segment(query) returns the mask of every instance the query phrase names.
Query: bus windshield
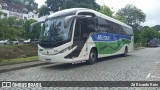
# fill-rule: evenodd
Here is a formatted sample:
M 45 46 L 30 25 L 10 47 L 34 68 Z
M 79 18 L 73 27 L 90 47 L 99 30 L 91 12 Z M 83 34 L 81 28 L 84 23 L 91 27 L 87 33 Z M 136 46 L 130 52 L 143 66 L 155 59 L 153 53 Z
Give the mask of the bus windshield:
M 40 37 L 40 45 L 44 47 L 53 47 L 57 46 L 61 44 L 63 44 L 69 41 L 70 39 L 71 41 L 71 31 L 70 29 L 71 23 L 70 23 L 68 28 L 64 28 L 64 18 L 66 17 L 53 17 L 55 18 L 47 19 L 46 20 L 43 26 Z

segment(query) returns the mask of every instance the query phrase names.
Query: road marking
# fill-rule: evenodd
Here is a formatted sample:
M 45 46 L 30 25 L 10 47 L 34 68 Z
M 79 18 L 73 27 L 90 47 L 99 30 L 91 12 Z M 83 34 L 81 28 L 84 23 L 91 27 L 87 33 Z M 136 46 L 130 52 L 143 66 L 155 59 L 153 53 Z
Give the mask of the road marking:
M 149 73 L 146 78 L 147 79 L 149 79 L 151 77 L 151 73 Z
M 160 78 L 160 77 L 152 76 L 150 77 L 155 78 Z
M 160 78 L 160 77 L 153 76 L 153 74 L 151 77 L 151 73 L 149 73 L 146 78 L 146 79 L 153 78 Z M 156 62 L 156 68 L 158 67 L 159 62 Z M 155 68 L 154 72 L 156 72 L 156 70 Z

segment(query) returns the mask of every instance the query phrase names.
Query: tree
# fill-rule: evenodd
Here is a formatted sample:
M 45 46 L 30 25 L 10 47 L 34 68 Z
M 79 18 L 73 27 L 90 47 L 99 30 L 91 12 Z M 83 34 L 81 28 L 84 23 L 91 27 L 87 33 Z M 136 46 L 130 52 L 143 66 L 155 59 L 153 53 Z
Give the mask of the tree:
M 16 20 L 17 22 L 16 17 L 10 17 L 6 18 L 3 19 L 6 19 L 7 22 L 9 26 L 10 27 L 16 26 L 15 25 Z
M 38 22 L 36 20 L 30 19 L 31 20 L 27 20 L 24 25 L 24 37 L 26 38 L 30 38 L 32 40 L 36 38 L 36 39 L 39 38 L 40 30 L 41 30 L 41 26 L 39 25 L 34 26 L 32 33 L 30 30 L 30 25 L 35 22 Z
M 38 4 L 34 1 L 36 0 L 22 0 L 23 2 L 21 3 L 25 3 L 25 4 L 29 10 L 36 9 L 38 8 Z
M 0 10 L 0 19 L 3 14 L 2 10 L 1 12 Z
M 131 26 L 137 26 L 135 27 L 141 26 L 139 25 L 143 22 L 145 22 L 146 17 L 145 13 L 143 13 L 141 9 L 139 9 L 136 7 L 132 5 L 129 4 L 125 6 L 126 7 L 119 10 L 118 11 L 115 16 L 118 17 L 117 20 L 120 16 L 120 18 L 125 20 L 122 20 L 123 22 Z
M 51 14 L 49 13 L 49 9 L 46 5 L 42 5 L 38 10 L 39 14 L 39 17 L 47 15 Z
M 102 5 L 98 11 L 99 12 L 111 17 L 112 17 L 113 11 L 110 11 L 112 10 L 108 7 L 104 5 L 103 6 Z
M 141 35 L 142 43 L 144 46 L 147 46 L 147 44 L 149 41 L 150 40 L 154 38 L 158 38 L 159 40 L 160 36 L 159 38 L 160 34 L 158 31 L 156 31 L 153 29 L 149 27 L 143 27 L 142 30 L 141 34 L 139 35 Z
M 21 31 L 16 28 L 14 27 L 16 26 L 10 25 L 12 24 L 7 22 L 11 21 L 9 22 L 15 22 L 11 20 L 13 19 L 9 19 L 5 18 L 4 19 L 0 19 L 0 28 L 1 26 L 0 31 L 0 38 L 10 39 L 14 39 L 21 35 Z
M 56 11 L 64 9 L 73 8 L 88 8 L 96 10 L 97 8 L 101 8 L 100 7 L 95 1 L 96 0 L 47 0 L 46 3 L 48 8 L 49 6 L 51 10 L 55 12 Z
M 100 8 L 100 6 L 94 1 L 96 0 L 66 0 L 62 8 L 62 9 L 75 8 L 88 8 L 96 10 Z
M 141 9 L 139 9 L 133 5 L 127 4 L 129 5 L 127 5 L 123 8 L 119 10 L 118 11 L 115 15 L 115 18 L 131 26 L 132 26 L 134 33 L 134 37 L 135 43 L 141 42 L 140 33 L 141 33 L 139 28 L 141 23 L 145 22 L 146 17 L 145 13 L 143 13 Z
M 62 9 L 63 3 L 64 5 L 65 0 L 48 0 L 44 3 L 46 3 L 48 8 L 49 6 L 51 10 L 55 12 L 56 11 L 58 11 L 61 7 Z

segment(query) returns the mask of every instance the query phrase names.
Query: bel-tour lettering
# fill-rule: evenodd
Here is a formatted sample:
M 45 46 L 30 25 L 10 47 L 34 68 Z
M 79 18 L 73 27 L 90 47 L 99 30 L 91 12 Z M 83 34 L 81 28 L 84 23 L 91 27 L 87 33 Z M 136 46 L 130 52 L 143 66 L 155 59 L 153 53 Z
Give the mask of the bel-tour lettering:
M 98 35 L 97 41 L 98 40 L 110 40 L 110 36 Z

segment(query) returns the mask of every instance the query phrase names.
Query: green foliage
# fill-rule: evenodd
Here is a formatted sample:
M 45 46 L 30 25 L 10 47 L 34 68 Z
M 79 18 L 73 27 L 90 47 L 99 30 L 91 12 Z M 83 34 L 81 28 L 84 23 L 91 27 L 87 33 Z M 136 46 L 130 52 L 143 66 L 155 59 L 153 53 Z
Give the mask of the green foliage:
M 49 6 L 51 10 L 54 11 L 58 11 L 60 7 L 61 9 L 63 5 L 65 1 L 66 0 L 46 0 L 46 2 L 45 2 L 47 5 L 48 8 Z
M 160 31 L 160 25 L 155 25 L 155 26 L 151 28 L 155 29 L 153 30 Z
M 38 10 L 39 14 L 39 17 L 47 15 L 51 14 L 49 13 L 49 9 L 46 5 L 42 5 Z
M 46 3 L 48 7 L 51 7 L 49 8 L 53 11 L 57 11 L 62 9 L 75 8 L 88 8 L 96 10 L 98 8 L 99 10 L 100 6 L 94 1 L 96 0 L 47 0 Z
M 96 0 L 66 0 L 62 8 L 62 9 L 75 8 L 88 8 L 96 10 L 100 8 L 100 6 L 94 1 Z
M 12 45 L 5 45 L 7 46 L 0 45 L 0 60 L 3 59 L 8 59 L 21 58 L 33 56 L 37 56 L 37 45 L 16 45 L 10 46 Z
M 0 28 L 1 26 L 0 31 L 0 38 L 10 39 L 17 38 L 19 36 L 21 36 L 21 31 L 17 28 L 18 24 L 17 26 L 15 22 L 18 21 L 13 17 L 9 17 L 11 18 L 6 18 L 0 19 Z
M 154 38 L 156 38 L 160 39 L 160 33 L 149 27 L 143 27 L 142 30 L 141 35 L 140 33 L 141 37 L 143 46 L 147 46 L 147 44 L 149 41 L 150 40 Z
M 40 30 L 41 30 L 41 26 L 39 25 L 35 25 L 33 28 L 32 33 L 30 30 L 30 25 L 35 22 L 38 22 L 36 20 L 30 19 L 31 20 L 27 20 L 24 25 L 24 34 L 25 38 L 29 39 L 27 38 L 29 38 L 33 40 L 33 39 L 38 38 L 39 38 Z
M 104 5 L 103 6 L 102 5 L 98 11 L 99 12 L 111 17 L 112 17 L 113 11 L 110 11 L 112 10 L 108 7 Z
M 145 22 L 146 17 L 145 13 L 143 13 L 141 9 L 139 9 L 133 5 L 127 4 L 129 5 L 127 5 L 123 8 L 117 11 L 119 12 L 116 13 L 114 18 L 119 20 L 131 26 L 132 26 L 134 33 L 134 42 L 136 43 L 140 43 L 142 40 L 141 33 L 140 35 L 141 31 L 139 28 L 141 23 Z
M 4 12 L 0 11 L 0 16 L 4 14 L 2 13 Z
M 136 27 L 140 26 L 140 23 L 145 22 L 146 17 L 145 13 L 143 13 L 141 9 L 139 9 L 136 7 L 132 5 L 129 4 L 125 6 L 126 7 L 119 10 L 118 11 L 115 16 L 116 16 L 118 20 L 120 18 L 121 21 L 122 21 L 127 24 L 131 26 L 138 26 Z M 125 19 L 123 20 L 121 20 L 121 19 Z
M 118 20 L 124 23 L 125 23 L 125 18 L 122 16 L 115 15 L 117 16 L 113 16 L 113 18 Z
M 22 58 L 8 59 L 2 59 L 4 60 L 0 59 L 0 65 L 5 65 L 14 64 L 28 62 L 33 61 L 37 61 L 38 60 L 38 56 L 31 56 L 33 57 Z

